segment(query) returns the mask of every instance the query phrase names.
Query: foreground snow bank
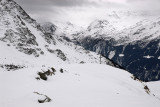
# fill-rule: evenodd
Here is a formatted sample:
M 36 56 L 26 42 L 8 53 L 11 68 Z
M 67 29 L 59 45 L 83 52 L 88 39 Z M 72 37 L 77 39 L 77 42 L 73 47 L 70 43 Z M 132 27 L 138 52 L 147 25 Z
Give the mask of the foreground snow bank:
M 0 91 L 0 106 L 3 107 L 45 107 L 102 107 L 118 107 L 116 106 L 123 107 L 151 107 L 154 103 L 154 107 L 159 107 L 160 103 L 160 100 L 151 95 L 147 94 L 144 89 L 144 84 L 138 81 L 133 80 L 128 72 L 115 68 L 106 65 L 92 64 L 68 64 L 62 65 L 52 66 L 57 69 L 55 75 L 49 76 L 47 81 L 41 80 L 36 80 L 35 77 L 37 77 L 37 71 L 41 71 L 39 67 L 22 69 L 16 71 L 4 72 L 0 72 L 0 82 L 1 86 Z M 38 103 L 38 99 L 44 99 L 41 97 L 45 97 L 34 93 L 37 92 L 46 95 L 53 100 L 50 102 L 42 103 Z M 64 72 L 61 74 L 59 70 L 63 68 Z M 45 70 L 49 68 L 43 68 Z
M 155 97 L 159 99 L 160 101 L 160 81 L 155 81 L 151 82 L 148 82 L 147 84 L 149 87 L 152 93 L 154 93 Z

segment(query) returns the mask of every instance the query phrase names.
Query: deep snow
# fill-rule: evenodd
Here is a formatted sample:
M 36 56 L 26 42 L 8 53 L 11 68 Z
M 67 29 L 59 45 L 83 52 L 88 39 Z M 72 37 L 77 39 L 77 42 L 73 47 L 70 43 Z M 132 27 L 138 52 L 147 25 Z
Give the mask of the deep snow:
M 130 74 L 126 71 L 111 67 L 107 65 L 93 64 L 71 64 L 53 65 L 53 66 L 57 71 L 55 75 L 49 77 L 47 81 L 41 80 L 36 80 L 35 77 L 37 77 L 37 71 L 41 71 L 40 67 L 28 68 L 15 71 L 6 72 L 0 71 L 0 82 L 1 86 L 0 91 L 0 103 L 1 107 L 44 107 L 42 106 L 49 107 L 107 107 L 105 106 L 114 107 L 118 107 L 116 106 L 125 107 L 150 107 L 154 105 L 154 107 L 159 107 L 160 103 L 160 100 L 152 95 L 152 91 L 149 96 L 144 89 L 144 83 L 139 82 L 132 79 Z M 38 92 L 46 95 L 52 99 L 52 101 L 41 104 L 36 101 L 42 96 L 40 96 L 32 92 Z M 59 69 L 63 67 L 64 73 L 60 73 Z M 49 67 L 43 67 L 42 70 L 47 70 Z

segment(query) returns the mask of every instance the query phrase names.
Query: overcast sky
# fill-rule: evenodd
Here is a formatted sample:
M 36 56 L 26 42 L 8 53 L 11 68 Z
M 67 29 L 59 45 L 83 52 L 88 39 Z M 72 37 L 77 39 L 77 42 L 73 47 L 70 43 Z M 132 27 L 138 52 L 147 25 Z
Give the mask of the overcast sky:
M 50 22 L 57 21 L 69 21 L 75 24 L 84 25 L 89 21 L 91 21 L 97 18 L 99 18 L 103 16 L 103 14 L 105 14 L 107 10 L 113 9 L 117 10 L 116 9 L 120 10 L 121 9 L 129 9 L 148 10 L 152 10 L 152 11 L 156 10 L 160 10 L 160 0 L 14 0 L 23 7 L 27 12 L 31 16 L 39 22 L 52 21 Z

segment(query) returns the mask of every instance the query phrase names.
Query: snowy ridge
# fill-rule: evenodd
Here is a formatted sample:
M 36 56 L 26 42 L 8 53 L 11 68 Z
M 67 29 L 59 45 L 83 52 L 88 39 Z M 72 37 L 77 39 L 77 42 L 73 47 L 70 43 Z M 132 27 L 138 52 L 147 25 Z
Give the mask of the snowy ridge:
M 160 25 L 160 20 L 159 18 L 155 18 L 154 21 L 150 20 L 144 20 L 139 22 L 135 25 L 127 29 L 126 29 L 120 33 L 120 36 L 118 36 L 122 38 L 121 39 L 125 38 L 129 39 L 125 42 L 132 43 L 130 42 L 135 42 L 139 40 L 148 41 L 154 40 L 155 39 L 159 39 L 160 29 L 159 31 Z
M 131 26 L 135 25 L 135 23 L 140 22 L 142 20 L 147 19 L 151 19 L 151 20 L 155 18 L 155 17 L 159 17 L 157 15 L 158 12 L 159 14 L 159 11 L 146 11 L 140 10 L 142 11 L 131 10 L 127 9 L 129 10 L 121 10 L 107 11 L 106 14 L 105 20 L 109 21 L 118 31 L 120 31 Z
M 92 23 L 90 25 L 87 30 L 90 31 L 86 33 L 89 33 L 85 35 L 91 35 L 91 37 L 98 37 L 102 35 L 103 36 L 104 35 L 108 35 L 108 31 L 111 35 L 111 33 L 116 31 L 116 29 L 106 20 L 97 20 Z
M 58 36 L 65 37 L 67 37 L 69 39 L 73 39 L 75 38 L 71 35 L 74 34 L 75 34 L 84 30 L 85 29 L 80 26 L 75 25 L 70 22 L 61 22 L 55 21 L 53 24 L 55 25 L 57 29 L 55 30 L 54 34 Z M 45 22 L 44 24 L 41 25 L 44 26 L 45 26 Z
M 147 40 L 149 41 L 154 39 L 159 38 L 159 18 L 154 18 L 152 19 L 144 19 L 138 22 L 134 25 L 124 28 L 126 29 L 118 30 L 115 25 L 106 20 L 97 20 L 93 22 L 89 25 L 88 29 L 82 33 L 76 33 L 78 34 L 77 39 L 83 39 L 87 37 L 95 38 L 104 38 L 102 39 L 107 40 L 111 38 L 113 38 L 120 46 L 121 42 L 122 44 L 129 43 L 140 40 Z

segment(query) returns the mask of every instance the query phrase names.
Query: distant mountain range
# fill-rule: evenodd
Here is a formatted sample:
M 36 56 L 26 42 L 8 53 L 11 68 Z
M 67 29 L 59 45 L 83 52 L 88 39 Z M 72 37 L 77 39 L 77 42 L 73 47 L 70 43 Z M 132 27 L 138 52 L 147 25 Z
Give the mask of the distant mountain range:
M 62 24 L 68 27 L 65 28 L 69 28 L 71 29 L 66 29 L 68 33 L 60 34 L 55 33 L 55 34 L 60 35 L 65 39 L 70 42 L 72 42 L 85 48 L 85 49 L 99 53 L 113 61 L 113 62 L 118 64 L 128 71 L 135 75 L 138 78 L 144 81 L 153 81 L 160 80 L 160 53 L 159 49 L 160 45 L 159 41 L 160 39 L 160 18 L 154 12 L 138 11 L 115 11 L 111 12 L 108 12 L 105 20 L 96 20 L 91 23 L 88 27 L 87 29 L 80 29 L 72 24 L 68 25 L 66 24 Z M 60 30 L 60 27 L 56 28 Z M 67 32 L 66 31 L 66 30 L 62 30 L 63 31 Z M 73 27 L 69 27 L 71 25 Z
M 130 72 L 140 79 L 144 81 L 151 81 L 160 80 L 160 53 L 159 49 L 160 45 L 160 18 L 157 18 L 152 17 L 138 21 L 136 24 L 129 27 L 125 27 L 124 29 L 120 30 L 113 24 L 107 20 L 97 20 L 90 24 L 90 26 L 85 31 L 77 33 L 74 39 L 72 40 L 74 43 L 84 47 L 84 48 L 101 54 L 109 58 L 120 65 L 128 71 Z M 124 22 L 119 22 L 122 23 Z

